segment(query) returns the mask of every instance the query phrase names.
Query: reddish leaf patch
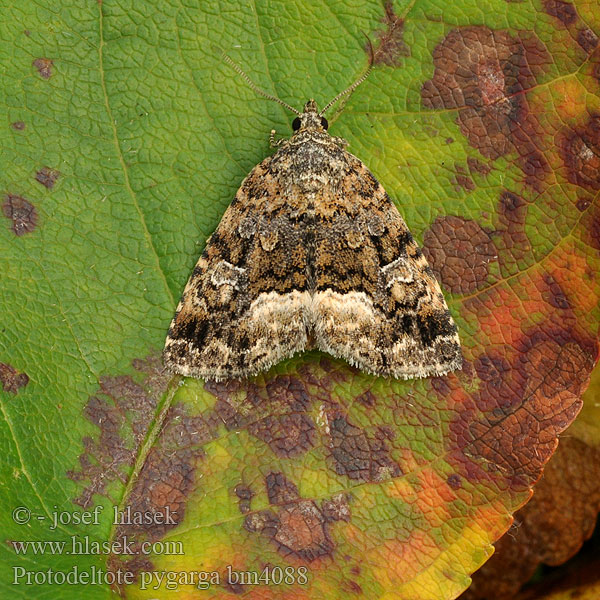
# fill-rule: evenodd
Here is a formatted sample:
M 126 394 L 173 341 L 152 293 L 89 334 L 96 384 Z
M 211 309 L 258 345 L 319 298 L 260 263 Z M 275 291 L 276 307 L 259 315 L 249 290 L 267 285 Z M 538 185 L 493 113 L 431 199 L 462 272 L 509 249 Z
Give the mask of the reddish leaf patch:
M 468 294 L 482 287 L 488 280 L 490 263 L 497 259 L 497 251 L 488 233 L 475 221 L 455 216 L 447 216 L 437 218 L 428 230 L 424 233 L 423 251 L 438 280 L 442 282 L 444 289 L 459 294 Z
M 543 145 L 540 140 L 536 121 L 530 113 L 526 96 L 523 92 L 537 84 L 536 76 L 551 60 L 542 44 L 531 33 L 515 37 L 505 31 L 494 31 L 485 27 L 466 27 L 452 30 L 436 48 L 433 55 L 435 70 L 433 78 L 423 84 L 421 94 L 424 106 L 433 109 L 458 109 L 458 122 L 462 132 L 473 146 L 479 150 L 485 157 L 494 159 L 512 152 L 516 152 L 527 183 L 538 189 L 550 170 L 542 151 Z
M 564 128 L 558 136 L 558 142 L 567 172 L 567 177 L 569 182 L 594 192 L 600 190 L 600 116 L 595 115 L 590 117 L 586 124 L 581 128 Z
M 581 392 L 587 386 L 595 352 L 594 343 L 575 340 L 569 331 L 558 329 L 540 330 L 519 342 L 512 353 L 507 347 L 505 353 L 483 354 L 476 360 L 475 369 L 482 384 L 479 392 L 468 401 L 463 399 L 458 410 L 459 417 L 451 427 L 458 440 L 472 452 L 486 460 L 490 469 L 500 471 L 510 478 L 512 488 L 525 489 L 534 483 L 543 466 L 552 454 L 557 444 L 557 435 L 571 422 L 581 407 Z M 475 416 L 482 413 L 484 418 Z

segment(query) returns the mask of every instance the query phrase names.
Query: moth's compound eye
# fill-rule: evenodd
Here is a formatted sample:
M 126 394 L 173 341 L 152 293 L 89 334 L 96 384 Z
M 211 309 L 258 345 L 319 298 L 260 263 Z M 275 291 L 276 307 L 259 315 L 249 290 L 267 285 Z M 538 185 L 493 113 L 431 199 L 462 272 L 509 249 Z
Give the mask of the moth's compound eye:
M 292 127 L 294 131 L 296 131 L 300 128 L 301 124 L 301 121 L 299 117 L 297 117 L 293 120 L 292 125 Z
M 328 128 L 328 122 L 326 118 L 322 117 L 321 118 L 321 125 L 326 131 Z

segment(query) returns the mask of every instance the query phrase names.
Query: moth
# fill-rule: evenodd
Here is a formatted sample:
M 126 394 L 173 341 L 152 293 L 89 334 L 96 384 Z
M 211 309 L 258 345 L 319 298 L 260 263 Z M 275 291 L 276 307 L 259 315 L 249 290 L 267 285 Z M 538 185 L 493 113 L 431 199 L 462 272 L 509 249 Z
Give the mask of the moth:
M 373 60 L 364 75 L 320 110 L 314 100 L 307 101 L 302 112 L 258 88 L 229 57 L 223 56 L 256 92 L 279 103 L 295 114 L 290 139 L 276 141 L 271 130 L 271 145 L 278 149 L 248 174 L 209 240 L 188 281 L 168 331 L 163 357 L 166 366 L 174 373 L 211 380 L 248 378 L 299 352 L 314 348 L 343 359 L 363 371 L 380 376 L 405 379 L 441 375 L 462 367 L 462 356 L 457 329 L 433 272 L 390 197 L 366 166 L 346 150 L 347 141 L 330 135 L 324 113 L 343 96 L 352 92 L 369 74 Z

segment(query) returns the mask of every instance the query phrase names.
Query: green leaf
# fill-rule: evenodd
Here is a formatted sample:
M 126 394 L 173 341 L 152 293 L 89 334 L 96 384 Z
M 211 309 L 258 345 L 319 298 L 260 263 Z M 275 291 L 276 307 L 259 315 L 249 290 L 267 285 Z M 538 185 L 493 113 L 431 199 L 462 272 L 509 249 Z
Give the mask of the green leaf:
M 597 353 L 600 156 L 600 12 L 594 3 L 477 1 L 441 4 L 427 0 L 380 3 L 103 1 L 95 3 L 10 2 L 0 17 L 1 100 L 6 114 L 0 159 L 2 183 L 0 334 L 2 523 L 5 539 L 0 588 L 9 597 L 105 598 L 118 589 L 126 598 L 225 597 L 241 591 L 257 597 L 336 598 L 361 592 L 369 598 L 454 599 L 491 552 L 491 545 L 509 526 L 511 513 L 526 501 L 561 432 L 576 415 Z M 247 172 L 269 153 L 268 131 L 289 132 L 292 115 L 253 93 L 213 48 L 224 48 L 262 88 L 298 108 L 311 96 L 322 106 L 364 72 L 369 60 L 362 32 L 369 32 L 377 50 L 375 71 L 330 119 L 330 133 L 344 137 L 394 199 L 438 275 L 460 329 L 466 362 L 463 371 L 443 378 L 402 382 L 372 378 L 317 353 L 304 354 L 247 383 L 222 385 L 169 381 L 157 358 L 181 290 L 203 246 Z M 146 586 L 45 581 L 49 569 L 70 574 L 76 566 L 80 572 L 176 573 L 216 572 L 222 580 L 205 591 L 153 581 Z M 113 547 L 111 554 L 17 551 L 19 540 L 73 541 L 143 542 L 183 543 L 132 557 Z M 174 523 L 129 525 L 113 524 L 112 507 L 137 511 L 172 511 Z M 228 568 L 262 574 L 266 565 L 289 578 L 255 585 L 224 584 Z M 21 505 L 31 511 L 31 521 L 20 525 L 10 513 Z M 98 523 L 72 522 L 99 504 Z M 53 512 L 60 511 L 64 522 L 52 529 Z

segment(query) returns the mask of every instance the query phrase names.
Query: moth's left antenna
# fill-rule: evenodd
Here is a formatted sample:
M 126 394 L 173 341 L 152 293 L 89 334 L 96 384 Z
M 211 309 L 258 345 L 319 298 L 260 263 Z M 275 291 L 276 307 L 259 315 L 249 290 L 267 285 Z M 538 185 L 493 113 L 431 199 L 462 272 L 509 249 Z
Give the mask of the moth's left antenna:
M 221 58 L 231 66 L 246 82 L 252 90 L 268 99 L 278 103 L 297 115 L 301 116 L 300 112 L 288 104 L 277 97 L 266 92 L 257 86 L 241 68 L 238 64 L 233 61 L 224 51 L 221 51 Z

